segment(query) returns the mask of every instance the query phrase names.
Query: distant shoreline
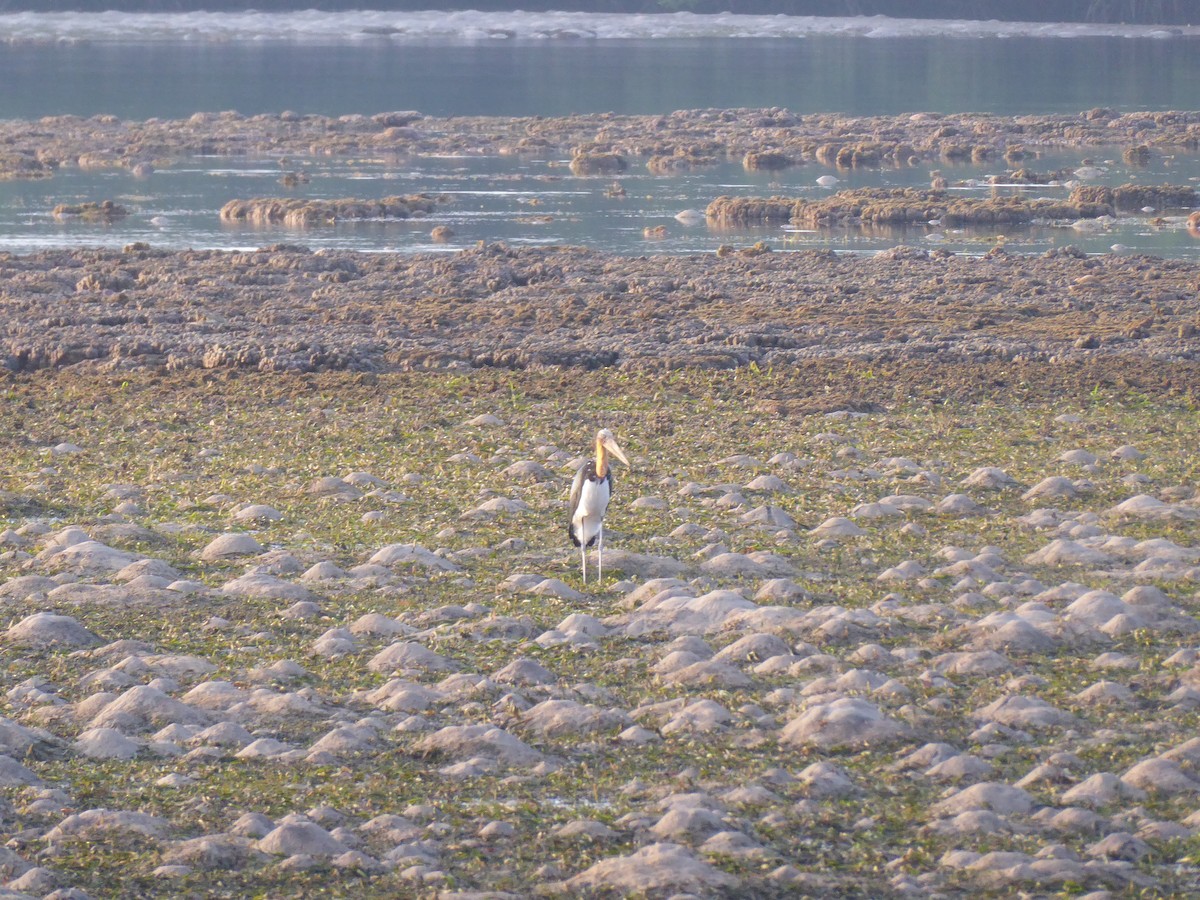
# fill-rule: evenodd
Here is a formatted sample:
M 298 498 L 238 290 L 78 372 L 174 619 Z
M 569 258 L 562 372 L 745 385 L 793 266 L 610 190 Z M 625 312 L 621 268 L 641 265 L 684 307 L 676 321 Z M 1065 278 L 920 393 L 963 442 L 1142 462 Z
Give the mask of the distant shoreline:
M 54 41 L 129 42 L 205 41 L 387 41 L 442 40 L 491 41 L 518 40 L 543 41 L 654 39 L 788 39 L 814 37 L 992 39 L 1022 37 L 1065 39 L 1108 37 L 1143 39 L 1200 38 L 1200 22 L 1119 21 L 1002 16 L 986 18 L 922 15 L 901 16 L 849 14 L 788 15 L 758 11 L 655 10 L 648 13 L 616 8 L 593 10 L 548 7 L 511 10 L 490 8 L 442 9 L 423 7 L 385 9 L 358 4 L 342 9 L 319 5 L 297 9 L 265 6 L 251 9 L 231 9 L 202 5 L 165 8 L 131 4 L 111 9 L 73 9 L 52 4 L 34 9 L 9 8 L 0 0 L 1 45 Z
M 533 13 L 562 12 L 645 14 L 684 12 L 701 14 L 776 15 L 819 17 L 880 16 L 903 18 L 1022 22 L 1066 22 L 1099 24 L 1186 25 L 1197 23 L 1198 15 L 1192 4 L 1176 0 L 1145 0 L 1135 5 L 1114 0 L 1062 0 L 1050 5 L 1038 0 L 836 0 L 606 0 L 602 3 L 573 0 L 533 0 L 521 3 L 518 8 Z M 37 13 L 114 11 L 144 13 L 240 12 L 249 10 L 268 13 L 282 13 L 312 10 L 342 12 L 361 10 L 408 12 L 417 10 L 502 12 L 512 10 L 511 0 L 472 0 L 466 4 L 415 0 L 262 0 L 249 4 L 235 0 L 23 0 L 0 0 L 0 13 L 33 12 Z

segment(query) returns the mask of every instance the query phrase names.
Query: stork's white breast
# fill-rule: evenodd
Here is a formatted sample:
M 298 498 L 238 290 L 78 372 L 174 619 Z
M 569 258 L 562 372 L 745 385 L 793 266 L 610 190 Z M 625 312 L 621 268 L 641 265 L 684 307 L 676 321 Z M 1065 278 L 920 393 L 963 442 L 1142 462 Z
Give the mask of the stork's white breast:
M 574 517 L 575 521 L 585 518 L 590 519 L 594 518 L 598 519 L 604 516 L 611 494 L 608 480 L 596 481 L 588 478 L 584 483 L 581 491 L 579 503 L 575 511 Z

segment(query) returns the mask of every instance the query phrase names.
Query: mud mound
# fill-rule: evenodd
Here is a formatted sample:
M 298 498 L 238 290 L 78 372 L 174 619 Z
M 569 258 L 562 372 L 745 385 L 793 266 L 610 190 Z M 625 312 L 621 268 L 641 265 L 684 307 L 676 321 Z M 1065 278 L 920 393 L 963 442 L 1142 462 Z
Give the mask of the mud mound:
M 126 208 L 109 200 L 98 202 L 89 202 L 81 204 L 61 204 L 55 207 L 52 214 L 57 220 L 81 219 L 91 221 L 114 221 L 125 217 L 129 214 Z
M 940 220 L 946 226 L 1027 224 L 1037 219 L 1068 219 L 1093 218 L 1114 212 L 1110 204 L 1080 200 L 1061 202 L 1015 196 L 979 199 L 957 197 L 940 190 L 888 189 L 857 189 L 814 200 L 783 198 L 734 198 L 723 196 L 709 204 L 705 212 L 710 221 L 722 226 L 787 222 L 806 227 L 826 227 L 856 225 L 905 225 Z
M 713 156 L 678 150 L 672 154 L 654 155 L 647 160 L 646 167 L 650 173 L 658 175 L 668 175 L 710 167 L 717 164 L 719 160 Z
M 293 198 L 261 198 L 246 200 L 235 199 L 225 203 L 220 212 L 221 221 L 242 222 L 261 225 L 281 225 L 294 228 L 304 228 L 335 224 L 339 221 L 393 219 L 406 219 L 430 214 L 446 199 L 423 194 L 369 200 L 354 199 L 320 200 Z
M 45 178 L 53 176 L 55 172 L 55 167 L 46 163 L 27 153 L 0 153 L 0 180 Z
M 581 152 L 574 155 L 570 163 L 570 171 L 577 176 L 588 176 L 611 175 L 625 171 L 628 165 L 622 156 L 612 153 L 593 153 Z
M 791 167 L 797 163 L 793 158 L 784 153 L 770 150 L 758 152 L 748 152 L 743 158 L 742 164 L 746 171 L 780 171 Z
M 1167 209 L 1191 208 L 1198 204 L 1197 191 L 1192 186 L 1124 184 L 1118 187 L 1096 186 L 1081 186 L 1071 191 L 1070 200 L 1074 203 L 1092 203 L 1108 205 L 1118 210 L 1135 211 L 1148 207 L 1158 210 Z

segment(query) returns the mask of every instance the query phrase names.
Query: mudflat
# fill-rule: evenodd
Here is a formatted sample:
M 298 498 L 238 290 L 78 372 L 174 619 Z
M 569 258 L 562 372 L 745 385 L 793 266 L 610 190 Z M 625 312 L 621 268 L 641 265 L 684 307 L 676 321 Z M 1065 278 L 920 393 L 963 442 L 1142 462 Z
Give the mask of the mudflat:
M 1054 148 L 1116 148 L 1130 160 L 1150 165 L 1158 153 L 1194 152 L 1200 142 L 1200 111 L 1119 112 L 1101 107 L 1070 115 L 1012 116 L 922 113 L 898 116 L 854 117 L 836 114 L 797 114 L 783 108 L 683 110 L 664 115 L 593 114 L 561 117 L 433 117 L 414 111 L 332 117 L 291 113 L 244 116 L 236 112 L 198 113 L 184 120 L 125 120 L 112 116 L 60 116 L 0 122 L 0 173 L 15 177 L 51 176 L 62 165 L 93 167 L 163 164 L 191 155 L 329 155 L 381 159 L 407 155 L 554 153 L 581 160 L 579 170 L 589 171 L 588 157 L 598 157 L 605 172 L 637 162 L 655 171 L 671 171 L 720 159 L 744 160 L 752 167 L 773 168 L 819 161 L 831 165 L 924 165 L 939 160 L 1002 159 L 1019 167 L 1035 161 L 1039 151 Z
M 770 368 L 836 371 L 847 364 L 896 372 L 887 389 L 902 397 L 934 390 L 956 397 L 1030 389 L 1056 394 L 1075 381 L 1087 389 L 1111 384 L 1153 393 L 1185 393 L 1196 386 L 1199 267 L 1186 262 L 1115 256 L 1092 258 L 1067 250 L 1031 259 L 996 250 L 980 258 L 902 248 L 865 258 L 806 251 L 780 254 L 753 247 L 700 256 L 621 257 L 579 248 L 517 248 L 492 244 L 451 256 L 310 252 L 300 246 L 278 245 L 254 252 L 158 251 L 137 244 L 122 251 L 58 251 L 0 258 L 6 330 L 0 337 L 0 363 L 13 372 L 69 367 L 102 372 L 226 369 L 307 372 L 572 368 L 636 370 Z

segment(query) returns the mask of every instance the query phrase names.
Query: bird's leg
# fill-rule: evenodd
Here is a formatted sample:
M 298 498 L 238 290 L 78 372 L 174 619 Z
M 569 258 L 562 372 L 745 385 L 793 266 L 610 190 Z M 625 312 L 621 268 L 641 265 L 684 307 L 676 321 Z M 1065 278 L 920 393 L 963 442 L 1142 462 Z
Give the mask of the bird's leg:
M 603 582 L 603 527 L 602 522 L 599 528 L 597 537 L 598 559 L 598 581 Z
M 586 543 L 581 540 L 580 544 L 581 556 L 581 567 L 583 583 L 587 584 L 586 550 Z M 582 519 L 580 525 L 580 530 L 579 532 L 581 539 L 584 532 L 583 530 L 587 519 Z

